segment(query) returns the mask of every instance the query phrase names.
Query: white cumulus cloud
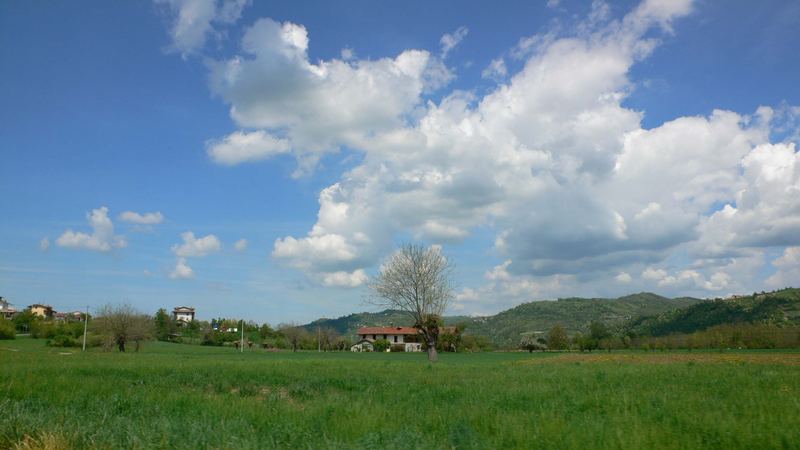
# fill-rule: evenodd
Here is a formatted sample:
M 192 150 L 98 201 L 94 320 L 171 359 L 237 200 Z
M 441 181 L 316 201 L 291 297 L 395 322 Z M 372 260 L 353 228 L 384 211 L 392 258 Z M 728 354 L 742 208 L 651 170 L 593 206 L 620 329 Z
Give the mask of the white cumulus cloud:
M 156 4 L 166 7 L 173 21 L 170 30 L 170 34 L 172 39 L 171 50 L 180 53 L 185 57 L 202 50 L 208 37 L 212 35 L 220 36 L 219 32 L 214 29 L 215 25 L 223 26 L 236 22 L 240 17 L 245 6 L 250 3 L 250 0 L 155 0 Z
M 447 33 L 442 36 L 440 40 L 442 59 L 446 58 L 450 51 L 451 51 L 465 38 L 469 31 L 467 27 L 461 26 L 452 33 Z
M 247 249 L 248 245 L 248 241 L 243 238 L 238 240 L 234 243 L 234 247 L 236 251 L 242 252 Z
M 194 277 L 194 272 L 192 268 L 188 266 L 187 259 L 182 257 L 179 257 L 176 262 L 176 265 L 172 272 L 169 275 L 170 278 L 175 279 L 189 279 Z
M 212 160 L 220 164 L 231 166 L 246 162 L 256 161 L 268 158 L 281 153 L 287 153 L 290 149 L 289 142 L 285 139 L 277 139 L 261 129 L 250 133 L 239 131 L 233 133 L 220 140 L 212 140 L 207 145 L 207 151 Z
M 171 247 L 172 251 L 176 256 L 185 258 L 188 257 L 202 257 L 221 250 L 222 246 L 221 242 L 215 235 L 211 234 L 197 239 L 192 231 L 188 231 L 181 234 L 183 244 L 176 244 Z
M 57 238 L 56 245 L 63 248 L 82 249 L 103 252 L 107 252 L 117 248 L 123 248 L 127 246 L 127 242 L 124 236 L 114 235 L 114 227 L 112 222 L 108 215 L 108 207 L 102 207 L 94 210 L 87 214 L 87 219 L 92 230 L 91 234 L 80 232 L 76 232 L 70 229 Z
M 126 211 L 120 214 L 119 218 L 121 221 L 141 225 L 154 225 L 162 223 L 164 219 L 162 212 L 147 212 L 142 214 L 131 211 Z

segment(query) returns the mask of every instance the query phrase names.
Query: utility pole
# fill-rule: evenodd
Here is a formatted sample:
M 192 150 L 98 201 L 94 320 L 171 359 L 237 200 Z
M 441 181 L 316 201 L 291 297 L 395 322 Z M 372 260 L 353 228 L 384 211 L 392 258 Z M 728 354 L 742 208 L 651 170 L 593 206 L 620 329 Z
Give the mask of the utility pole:
M 321 352 L 321 332 L 319 324 L 318 327 L 318 352 Z
M 244 344 L 244 322 L 242 318 L 241 323 L 241 339 L 240 352 L 243 352 Z
M 82 351 L 84 351 L 85 353 L 86 347 L 87 332 L 88 324 L 88 317 L 89 307 L 87 304 L 84 320 L 84 327 L 83 342 Z

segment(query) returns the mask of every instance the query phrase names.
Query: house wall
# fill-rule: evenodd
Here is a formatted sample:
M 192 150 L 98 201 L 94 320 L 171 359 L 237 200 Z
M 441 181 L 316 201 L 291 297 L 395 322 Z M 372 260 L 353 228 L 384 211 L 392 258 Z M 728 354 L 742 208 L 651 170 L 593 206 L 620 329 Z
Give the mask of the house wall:
M 176 320 L 192 321 L 193 319 L 193 314 L 187 313 L 176 313 Z
M 422 350 L 421 343 L 406 343 L 405 346 L 405 351 L 408 352 L 421 352 Z
M 398 343 L 405 343 L 404 335 L 386 334 L 386 338 L 391 344 Z M 385 335 L 381 334 L 374 335 L 370 334 L 365 335 L 359 335 L 361 339 L 366 339 L 372 341 L 379 339 L 383 339 Z M 397 341 L 394 340 L 395 336 L 397 339 Z M 375 339 L 372 338 L 375 336 Z
M 52 315 L 52 311 L 42 307 L 34 307 L 30 309 L 32 313 L 41 317 L 49 317 Z

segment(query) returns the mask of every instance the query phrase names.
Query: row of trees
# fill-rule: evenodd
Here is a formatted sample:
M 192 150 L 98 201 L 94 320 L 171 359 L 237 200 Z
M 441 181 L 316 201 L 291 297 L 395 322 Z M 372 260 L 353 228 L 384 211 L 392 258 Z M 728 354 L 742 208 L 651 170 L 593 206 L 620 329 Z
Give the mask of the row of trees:
M 543 350 L 577 350 L 582 351 L 628 349 L 656 350 L 693 349 L 725 349 L 732 348 L 741 349 L 800 348 L 800 326 L 782 326 L 766 323 L 747 323 L 718 325 L 705 330 L 682 334 L 677 333 L 666 336 L 632 336 L 615 333 L 600 322 L 592 322 L 587 333 L 577 333 L 570 338 L 562 325 L 555 325 L 545 336 L 534 333 L 523 333 L 520 343 L 520 348 L 530 351 Z
M 210 321 L 196 321 L 181 323 L 175 322 L 164 309 L 159 309 L 154 316 L 155 335 L 156 339 L 164 341 L 196 343 L 211 346 L 238 345 L 242 339 L 242 328 L 246 346 L 280 349 L 335 351 L 349 350 L 352 343 L 350 339 L 342 336 L 332 327 L 320 327 L 316 330 L 310 331 L 296 323 L 283 323 L 274 328 L 266 323 L 260 325 L 252 321 L 245 322 L 233 319 L 215 318 Z
M 95 316 L 90 318 L 86 335 L 86 344 L 91 347 L 100 346 L 110 349 L 115 347 L 124 352 L 131 343 L 138 351 L 142 342 L 151 339 L 154 335 L 153 318 L 138 311 L 129 305 L 107 305 L 100 308 Z M 84 327 L 84 322 L 67 321 L 59 322 L 41 319 L 28 311 L 23 311 L 15 316 L 10 323 L 14 324 L 16 331 L 27 331 L 32 338 L 40 338 L 47 339 L 48 345 L 60 347 L 79 347 L 83 345 Z

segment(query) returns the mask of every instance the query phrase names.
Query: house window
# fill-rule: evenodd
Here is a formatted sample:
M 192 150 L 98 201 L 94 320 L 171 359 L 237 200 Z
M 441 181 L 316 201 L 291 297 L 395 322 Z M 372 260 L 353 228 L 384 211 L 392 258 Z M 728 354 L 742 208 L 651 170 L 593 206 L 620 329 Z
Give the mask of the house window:
M 398 338 L 395 334 L 394 338 L 394 342 L 396 343 L 398 342 Z
M 387 339 L 387 335 L 385 333 L 383 336 L 384 341 L 385 340 Z
M 376 335 L 372 335 L 372 339 L 375 340 L 376 339 Z

